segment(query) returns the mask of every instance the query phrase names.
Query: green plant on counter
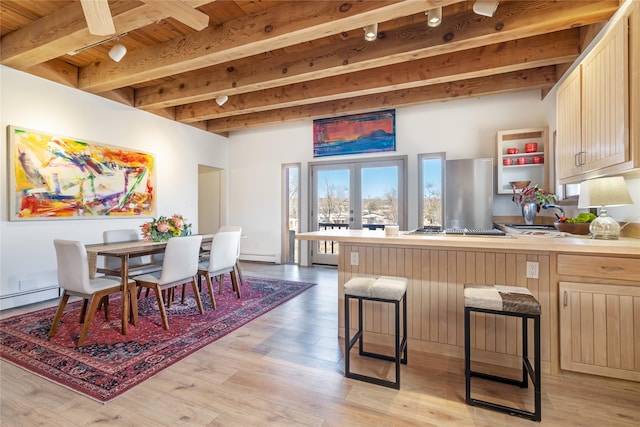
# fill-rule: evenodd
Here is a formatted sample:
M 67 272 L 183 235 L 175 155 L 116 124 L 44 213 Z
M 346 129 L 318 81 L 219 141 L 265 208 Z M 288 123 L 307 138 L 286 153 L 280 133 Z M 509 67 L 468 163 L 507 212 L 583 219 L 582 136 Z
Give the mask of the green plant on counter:
M 593 221 L 593 220 L 597 218 L 597 216 L 591 213 L 580 213 L 577 217 L 573 218 L 569 218 L 565 220 L 565 222 L 570 223 L 589 223 Z

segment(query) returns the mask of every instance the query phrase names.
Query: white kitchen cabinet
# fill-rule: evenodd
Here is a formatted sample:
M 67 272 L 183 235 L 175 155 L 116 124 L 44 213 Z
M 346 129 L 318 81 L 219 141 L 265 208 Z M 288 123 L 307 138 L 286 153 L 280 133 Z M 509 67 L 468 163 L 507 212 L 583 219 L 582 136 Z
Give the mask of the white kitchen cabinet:
M 548 137 L 548 128 L 530 128 L 499 131 L 497 135 L 497 194 L 512 194 L 513 190 L 509 183 L 513 181 L 530 181 L 532 186 L 537 184 L 541 188 L 548 189 L 548 169 L 547 165 Z M 537 143 L 537 151 L 529 153 L 525 152 L 525 144 L 532 142 Z M 518 149 L 518 154 L 508 154 L 508 148 L 514 148 Z M 509 159 L 514 164 L 504 165 L 505 159 Z M 534 158 L 541 159 L 543 163 L 534 163 Z M 518 159 L 524 159 L 525 164 L 518 164 Z

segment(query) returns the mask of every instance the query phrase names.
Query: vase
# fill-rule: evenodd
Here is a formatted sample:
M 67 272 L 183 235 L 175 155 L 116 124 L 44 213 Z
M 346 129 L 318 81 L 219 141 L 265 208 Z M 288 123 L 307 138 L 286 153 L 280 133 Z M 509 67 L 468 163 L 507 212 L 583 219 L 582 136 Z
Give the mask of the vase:
M 522 215 L 524 219 L 525 224 L 526 224 L 530 225 L 535 223 L 534 222 L 537 212 L 537 203 L 533 202 L 527 202 L 523 204 L 522 205 Z

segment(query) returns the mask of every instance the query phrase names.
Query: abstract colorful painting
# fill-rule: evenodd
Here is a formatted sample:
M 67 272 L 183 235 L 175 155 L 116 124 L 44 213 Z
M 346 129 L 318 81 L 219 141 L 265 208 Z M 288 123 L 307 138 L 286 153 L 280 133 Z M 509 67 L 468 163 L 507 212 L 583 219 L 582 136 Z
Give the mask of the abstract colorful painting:
M 13 126 L 8 126 L 10 144 L 8 157 L 10 176 L 10 220 L 67 219 L 144 216 L 152 216 L 155 212 L 155 182 L 154 157 L 150 154 L 127 149 L 92 143 Z
M 396 151 L 395 130 L 395 110 L 384 111 L 344 116 L 333 118 L 314 120 L 313 124 L 314 140 L 314 157 L 354 154 L 389 151 Z

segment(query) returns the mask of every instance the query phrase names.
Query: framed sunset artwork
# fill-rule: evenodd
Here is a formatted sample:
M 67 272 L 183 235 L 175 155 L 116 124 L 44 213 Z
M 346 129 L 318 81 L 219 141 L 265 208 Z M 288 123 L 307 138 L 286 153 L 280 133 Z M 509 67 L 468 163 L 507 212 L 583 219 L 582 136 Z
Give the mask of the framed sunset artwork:
M 154 158 L 151 154 L 128 149 L 89 142 L 9 125 L 8 129 L 9 151 L 8 157 L 9 171 L 10 220 L 79 219 L 118 217 L 146 217 L 155 214 L 155 179 Z
M 314 157 L 392 151 L 396 151 L 395 128 L 395 109 L 382 111 L 351 115 L 332 118 L 314 120 L 313 125 L 314 140 L 313 145 Z

